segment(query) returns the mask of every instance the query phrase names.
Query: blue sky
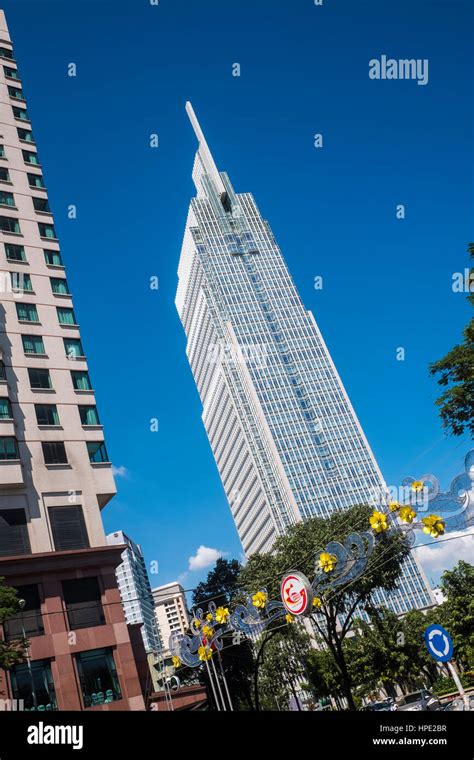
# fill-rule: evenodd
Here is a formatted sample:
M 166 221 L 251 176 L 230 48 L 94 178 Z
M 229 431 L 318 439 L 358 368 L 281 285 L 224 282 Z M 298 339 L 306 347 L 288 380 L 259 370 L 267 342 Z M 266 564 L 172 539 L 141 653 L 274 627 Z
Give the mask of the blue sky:
M 240 557 L 241 549 L 200 418 L 200 404 L 185 354 L 185 337 L 174 306 L 178 261 L 188 202 L 194 192 L 191 171 L 196 142 L 184 111 L 185 100 L 191 99 L 220 169 L 228 171 L 237 192 L 253 191 L 263 215 L 269 220 L 306 305 L 314 313 L 388 484 L 398 484 L 404 476 L 434 472 L 445 487 L 460 470 L 469 440 L 445 438 L 433 403 L 439 390 L 427 371 L 428 363 L 443 355 L 458 339 L 470 313 L 464 295 L 451 291 L 452 273 L 466 268 L 472 206 L 472 9 L 469 2 L 328 2 L 317 8 L 311 0 L 233 0 L 161 0 L 157 8 L 146 0 L 4 1 L 44 171 L 111 458 L 126 474 L 117 478 L 118 494 L 103 513 L 106 531 L 123 529 L 142 545 L 148 562 L 158 559 L 159 571 L 151 585 L 166 583 L 187 572 L 189 559 L 201 544 Z M 429 83 L 421 87 L 414 81 L 375 81 L 368 78 L 368 61 L 384 54 L 394 58 L 429 59 Z M 185 587 L 194 586 L 208 570 L 198 568 L 185 575 Z M 313 134 L 323 133 L 324 148 L 314 149 Z M 406 219 L 395 219 L 396 204 L 405 204 Z M 149 148 L 150 133 L 159 133 L 159 149 Z M 77 204 L 77 220 L 67 219 L 68 204 Z M 67 65 L 77 63 L 77 78 L 67 77 Z M 149 290 L 149 279 L 159 276 L 159 291 Z M 314 276 L 323 276 L 323 290 L 314 290 Z M 405 362 L 396 361 L 396 348 L 405 348 Z M 159 432 L 150 432 L 150 418 L 159 419 Z M 241 64 L 241 77 L 232 77 L 232 64 Z

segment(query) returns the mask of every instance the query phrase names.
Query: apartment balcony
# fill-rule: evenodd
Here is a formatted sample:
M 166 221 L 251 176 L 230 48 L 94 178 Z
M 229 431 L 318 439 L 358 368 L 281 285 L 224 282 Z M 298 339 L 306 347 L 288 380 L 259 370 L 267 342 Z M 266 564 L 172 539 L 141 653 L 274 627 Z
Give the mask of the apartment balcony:
M 103 463 L 91 463 L 92 473 L 99 506 L 102 509 L 116 493 L 117 491 L 114 478 L 112 472 L 112 466 L 110 462 L 105 462 Z
M 24 479 L 20 460 L 0 460 L 0 489 L 6 489 L 19 487 L 24 485 Z

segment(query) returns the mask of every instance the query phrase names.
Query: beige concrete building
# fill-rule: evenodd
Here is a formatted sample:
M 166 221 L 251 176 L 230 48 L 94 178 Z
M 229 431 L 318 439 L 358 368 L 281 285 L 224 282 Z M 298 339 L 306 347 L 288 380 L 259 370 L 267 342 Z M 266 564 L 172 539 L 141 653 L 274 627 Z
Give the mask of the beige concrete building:
M 32 691 L 26 665 L 16 666 L 6 679 L 0 671 L 0 695 L 25 699 L 26 709 L 85 709 L 143 709 L 143 699 L 115 578 L 115 567 L 120 563 L 123 547 L 107 545 L 100 512 L 116 491 L 78 322 L 49 203 L 46 180 L 27 108 L 21 74 L 18 68 L 4 14 L 0 10 L 0 572 L 26 602 L 23 617 L 9 622 L 4 636 L 16 638 L 24 624 L 30 643 L 30 654 L 39 692 Z M 78 633 L 71 639 L 70 630 Z
M 188 630 L 190 622 L 190 618 L 186 603 L 184 590 L 178 582 L 173 582 L 154 589 L 152 591 L 155 607 L 155 613 L 162 641 L 163 641 L 165 657 L 169 656 L 169 640 L 172 633 L 184 633 Z

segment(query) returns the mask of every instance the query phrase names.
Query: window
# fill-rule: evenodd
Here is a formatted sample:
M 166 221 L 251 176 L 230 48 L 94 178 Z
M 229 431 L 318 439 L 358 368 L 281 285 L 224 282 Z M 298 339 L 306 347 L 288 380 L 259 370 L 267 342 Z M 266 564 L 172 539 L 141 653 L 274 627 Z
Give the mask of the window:
M 80 415 L 81 422 L 83 426 L 100 425 L 100 423 L 96 407 L 94 406 L 88 406 L 82 405 L 78 407 Z
M 51 671 L 50 659 L 41 659 L 15 666 L 10 670 L 13 696 L 16 700 L 24 700 L 24 710 L 57 710 L 57 705 L 54 684 Z
M 37 421 L 37 425 L 60 426 L 60 421 L 59 416 L 56 405 L 52 404 L 35 404 L 35 409 Z
M 6 156 L 5 149 L 3 144 L 0 144 L 0 158 L 6 158 Z
M 0 361 L 0 381 L 6 382 L 6 372 L 4 363 L 1 359 Z
M 101 602 L 101 593 L 97 577 L 84 578 L 64 581 L 62 582 L 63 594 L 65 604 L 68 618 L 69 626 L 71 630 L 102 625 L 106 622 L 103 609 Z
M 85 525 L 82 507 L 78 505 L 63 507 L 51 507 L 48 509 L 55 547 L 56 551 L 62 551 L 89 548 L 89 542 Z
M 8 93 L 11 98 L 21 100 L 25 100 L 23 93 L 21 89 L 13 86 L 8 86 Z
M 2 182 L 6 182 L 11 183 L 10 175 L 8 169 L 4 167 L 0 167 L 0 181 Z
M 33 293 L 32 281 L 30 275 L 25 273 L 19 272 L 11 272 L 12 290 L 17 293 L 24 292 Z
M 14 60 L 13 51 L 13 50 L 9 48 L 5 48 L 4 46 L 0 47 L 0 58 L 6 58 L 4 59 Z
M 62 260 L 60 252 L 50 249 L 45 249 L 44 251 L 45 261 L 48 266 L 63 267 Z
M 111 460 L 109 460 L 105 444 L 105 442 L 87 442 L 87 447 L 89 458 L 91 463 L 107 463 Z
M 5 206 L 15 207 L 15 201 L 13 193 L 1 190 L 0 191 L 0 205 Z
M 35 140 L 32 132 L 33 131 L 22 128 L 17 128 L 18 138 L 22 141 L 30 142 L 31 143 L 35 143 Z
M 48 198 L 43 198 L 33 197 L 33 206 L 35 211 L 43 213 L 51 213 Z M 38 178 L 41 180 L 42 182 L 42 178 Z
M 52 389 L 52 384 L 50 375 L 49 370 L 45 369 L 28 368 L 28 371 L 30 386 L 33 389 Z
M 104 648 L 81 653 L 75 656 L 83 697 L 84 707 L 89 707 L 101 704 L 113 702 L 122 698 L 119 681 L 111 648 Z
M 10 402 L 8 398 L 0 398 L 0 420 L 13 420 L 12 410 Z
M 22 613 L 9 618 L 3 622 L 5 637 L 7 641 L 22 639 L 24 631 L 26 638 L 44 634 L 44 627 L 41 612 L 41 603 L 38 584 L 29 584 L 16 587 L 17 595 L 17 599 L 23 599 L 25 603 Z
M 37 174 L 27 173 L 27 177 L 28 181 L 30 187 L 45 188 L 44 181 L 42 175 Z M 33 199 L 33 203 L 34 201 L 37 199 Z
M 33 165 L 40 165 L 39 160 L 37 153 L 32 152 L 24 150 L 22 152 L 23 158 L 25 163 Z
M 70 359 L 74 359 L 85 356 L 82 345 L 80 339 L 64 339 L 64 343 L 65 349 L 67 355 Z
M 45 464 L 49 465 L 54 464 L 67 464 L 68 462 L 64 442 L 42 442 L 43 456 L 44 456 Z
M 34 322 L 39 323 L 39 319 L 36 307 L 34 304 L 30 304 L 20 303 L 16 302 L 16 307 L 18 319 L 19 321 L 28 322 Z
M 16 107 L 12 107 L 14 118 L 20 120 L 25 121 L 29 121 L 27 110 L 24 108 Z
M 41 237 L 51 239 L 55 239 L 57 238 L 55 230 L 54 225 L 50 224 L 38 223 L 39 232 Z
M 20 80 L 20 78 L 19 73 L 17 69 L 5 66 L 3 66 L 5 77 L 9 79 Z
M 24 351 L 25 354 L 30 354 L 45 355 L 45 350 L 43 340 L 41 336 L 28 336 L 22 335 L 22 339 Z
M 61 325 L 73 326 L 77 324 L 74 312 L 72 308 L 57 307 L 58 320 Z
M 16 439 L 12 437 L 0 437 L 0 461 L 13 460 L 19 460 L 19 456 L 18 445 Z
M 87 391 L 92 390 L 92 386 L 89 375 L 87 371 L 71 371 L 72 384 L 75 390 L 80 390 Z
M 55 295 L 70 295 L 69 289 L 68 287 L 67 280 L 63 278 L 50 278 L 51 287 L 52 291 Z
M 10 217 L 0 217 L 0 229 L 4 232 L 17 234 L 21 233 L 20 227 L 18 219 Z
M 24 247 L 19 245 L 5 243 L 5 252 L 7 260 L 14 261 L 26 261 L 26 257 Z
M 25 511 L 22 509 L 10 509 L 6 510 L 0 510 L 0 556 L 12 556 L 30 554 L 31 552 Z

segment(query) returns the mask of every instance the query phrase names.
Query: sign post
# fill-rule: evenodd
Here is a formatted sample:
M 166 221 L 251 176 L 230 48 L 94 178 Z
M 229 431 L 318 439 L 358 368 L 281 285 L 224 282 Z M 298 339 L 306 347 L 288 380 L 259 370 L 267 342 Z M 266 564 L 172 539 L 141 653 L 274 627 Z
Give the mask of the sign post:
M 463 700 L 465 710 L 470 710 L 469 699 L 464 690 L 456 668 L 454 664 L 451 660 L 453 655 L 453 641 L 448 631 L 440 625 L 434 624 L 426 628 L 424 634 L 425 641 L 429 654 L 438 662 L 446 663 L 457 688 Z

